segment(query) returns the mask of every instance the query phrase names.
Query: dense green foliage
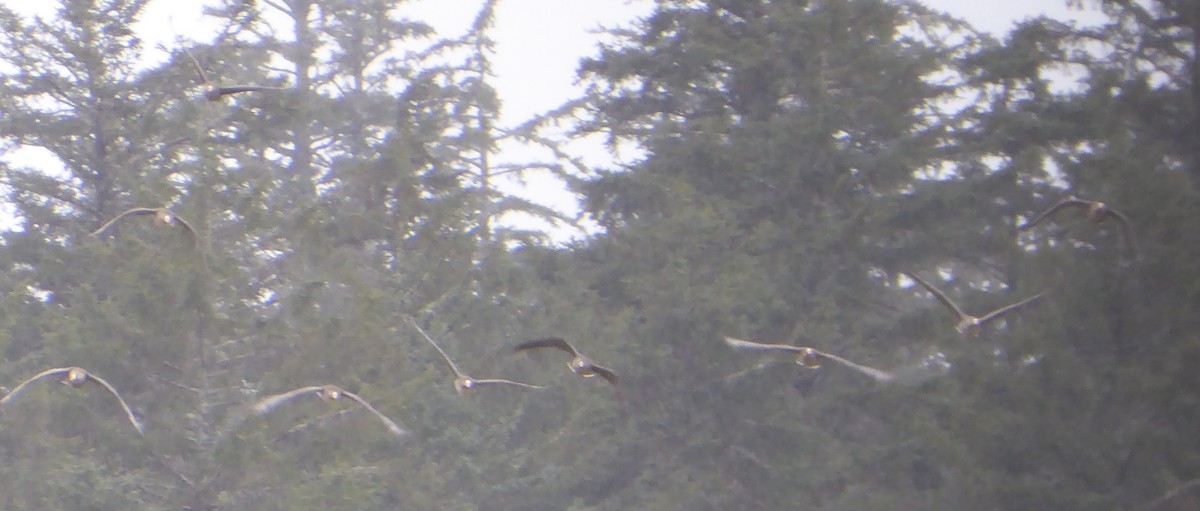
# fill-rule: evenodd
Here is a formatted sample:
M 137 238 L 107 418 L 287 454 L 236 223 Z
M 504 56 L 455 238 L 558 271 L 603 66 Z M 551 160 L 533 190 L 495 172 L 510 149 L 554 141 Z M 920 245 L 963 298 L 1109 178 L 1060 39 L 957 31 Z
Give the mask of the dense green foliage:
M 890 509 L 1194 509 L 1200 499 L 1200 329 L 1193 307 L 1200 303 L 1200 120 L 1200 4 L 1165 0 L 1084 2 L 1107 15 L 1104 25 L 1080 28 L 1045 19 L 1027 20 L 999 40 L 914 2 L 874 0 L 660 0 L 649 17 L 610 31 L 608 42 L 578 68 L 587 94 L 553 112 L 513 127 L 499 126 L 500 99 L 490 85 L 496 0 L 484 2 L 467 34 L 437 34 L 384 0 L 225 0 L 206 11 L 223 26 L 208 44 L 177 42 L 167 62 L 146 66 L 148 51 L 132 30 L 146 0 L 63 0 L 55 18 L 29 20 L 0 6 L 0 185 L 19 226 L 0 240 L 0 383 L 11 386 L 47 368 L 80 365 L 112 382 L 148 426 L 140 438 L 103 391 L 39 382 L 0 409 L 0 493 L 10 509 L 476 509 L 678 509 L 683 510 Z M 563 247 L 497 221 L 510 212 L 567 222 L 558 212 L 498 191 L 498 178 L 537 173 L 567 180 L 600 231 Z M 1044 299 L 988 326 L 978 338 L 959 336 L 944 308 L 902 275 L 905 270 L 928 277 L 971 313 L 1047 290 Z M 260 417 L 245 406 L 271 394 L 328 382 L 358 394 L 412 433 L 399 440 L 358 407 L 301 398 Z M 815 347 L 898 375 L 882 384 L 835 364 L 804 370 L 782 354 L 733 351 L 724 336 Z M 563 353 L 511 354 L 517 341 L 559 335 L 622 376 L 617 388 L 567 374 Z M 468 374 L 545 384 L 546 389 L 484 388 L 458 397 L 443 361 L 408 323 L 418 322 Z M 1071 194 L 1104 201 L 1131 218 L 1136 246 L 1113 220 L 1091 224 L 1080 209 L 1065 209 L 1022 233 L 1016 227 Z M 568 137 L 601 137 L 633 160 L 591 170 L 566 150 L 553 126 L 569 126 Z M 277 85 L 283 90 L 203 101 L 186 47 L 213 82 Z M 196 232 L 132 216 L 95 237 L 88 234 L 129 207 L 167 206 Z M 508 163 L 500 148 L 520 143 L 551 147 L 558 161 Z M 21 159 L 32 153 L 62 168 L 32 168 Z

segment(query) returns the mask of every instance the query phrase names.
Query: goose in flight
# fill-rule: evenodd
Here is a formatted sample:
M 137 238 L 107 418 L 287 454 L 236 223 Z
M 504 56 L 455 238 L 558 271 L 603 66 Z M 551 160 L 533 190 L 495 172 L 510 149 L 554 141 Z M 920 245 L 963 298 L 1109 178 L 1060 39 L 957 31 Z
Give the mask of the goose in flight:
M 1083 208 L 1087 219 L 1094 223 L 1099 224 L 1110 218 L 1115 219 L 1120 225 L 1122 235 L 1136 258 L 1138 254 L 1136 239 L 1130 219 L 1122 213 L 1112 208 L 1106 203 L 1095 200 L 1087 200 L 1072 196 L 1062 200 L 1018 228 L 1019 232 L 1031 229 L 1044 219 L 1065 208 Z
M 958 305 L 951 300 L 940 290 L 914 273 L 902 272 L 906 276 L 910 277 L 928 291 L 956 316 L 957 320 L 956 330 L 961 334 L 977 335 L 985 324 L 1011 311 L 1021 307 L 1044 296 L 1045 291 L 1015 303 L 999 308 L 979 317 L 973 316 L 964 312 Z
M 454 385 L 456 392 L 460 394 L 464 394 L 468 391 L 478 386 L 489 385 L 509 385 L 533 389 L 541 389 L 544 387 L 514 381 L 505 379 L 475 379 L 462 372 L 452 360 L 438 344 L 422 329 L 415 322 L 411 322 L 413 326 L 441 355 L 455 376 Z
M 383 422 L 392 433 L 398 436 L 403 436 L 408 434 L 393 421 L 377 410 L 365 400 L 356 394 L 348 392 L 334 385 L 322 385 L 302 387 L 286 392 L 267 397 L 252 405 L 251 409 L 257 414 L 262 415 L 268 413 L 281 404 L 298 396 L 309 394 L 315 394 L 327 403 L 338 401 L 344 397 L 361 405 Z
M 219 86 L 209 81 L 198 61 L 186 47 L 184 50 L 193 64 L 198 75 L 199 81 L 204 90 L 203 94 L 206 99 L 211 102 L 215 102 L 220 100 L 225 96 L 245 92 L 274 91 L 282 91 L 282 88 L 275 87 L 243 85 L 231 86 Z
M 800 347 L 783 344 L 771 344 L 748 341 L 725 336 L 724 341 L 731 347 L 735 349 L 746 349 L 789 352 L 796 354 L 796 363 L 809 368 L 819 368 L 823 360 L 828 360 L 862 373 L 876 381 L 886 383 L 893 380 L 897 377 L 892 373 L 854 363 L 841 357 L 820 351 L 810 347 Z
M 0 400 L 0 407 L 4 406 L 22 392 L 26 386 L 35 381 L 48 376 L 63 376 L 61 383 L 77 388 L 89 382 L 95 383 L 111 394 L 117 399 L 129 420 L 139 434 L 143 434 L 144 428 L 124 399 L 119 394 L 113 386 L 103 379 L 79 367 L 52 368 L 42 372 L 23 382 L 5 395 Z
M 160 223 L 167 226 L 178 225 L 184 229 L 195 242 L 196 233 L 190 224 L 181 218 L 175 215 L 168 208 L 148 208 L 140 207 L 130 209 L 120 214 L 107 222 L 98 229 L 89 234 L 92 236 L 97 236 L 119 221 L 126 217 L 131 215 L 138 216 L 153 215 L 155 220 Z
M 574 347 L 561 338 L 542 338 L 521 343 L 515 347 L 513 351 L 521 351 L 545 348 L 555 348 L 569 353 L 573 358 L 567 363 L 571 371 L 583 377 L 589 377 L 600 376 L 613 385 L 618 384 L 618 376 L 613 370 L 595 364 L 589 359 L 580 354 Z

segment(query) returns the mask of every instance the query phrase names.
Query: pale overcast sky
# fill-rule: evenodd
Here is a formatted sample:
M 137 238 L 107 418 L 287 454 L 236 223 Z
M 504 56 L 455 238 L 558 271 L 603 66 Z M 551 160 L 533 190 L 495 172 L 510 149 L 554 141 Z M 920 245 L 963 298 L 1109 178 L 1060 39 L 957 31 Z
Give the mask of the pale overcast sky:
M 502 0 L 499 5 L 493 36 L 497 43 L 494 61 L 496 76 L 494 83 L 503 102 L 502 119 L 504 123 L 514 123 L 557 106 L 580 92 L 574 84 L 577 61 L 581 56 L 593 54 L 598 38 L 591 30 L 599 26 L 618 26 L 649 12 L 654 3 L 648 0 Z M 1094 12 L 1068 9 L 1064 0 L 1015 0 L 993 1 L 958 0 L 926 0 L 925 4 L 965 19 L 979 28 L 1001 35 L 1018 20 L 1043 14 L 1060 19 L 1092 21 L 1100 17 Z M 200 41 L 207 41 L 206 33 L 216 25 L 204 22 L 200 15 L 202 1 L 157 0 L 151 2 L 140 28 L 149 49 L 157 42 L 169 42 L 173 37 L 166 22 L 169 16 L 183 36 Z M 477 0 L 417 0 L 401 4 L 401 11 L 408 17 L 427 22 L 444 34 L 460 34 L 469 26 L 481 2 Z M 576 209 L 575 200 L 556 183 L 534 179 L 521 191 L 519 183 L 507 188 L 509 192 L 529 197 L 572 214 Z M 27 0 L 0 0 L 5 4 L 25 14 L 51 15 L 58 2 L 34 2 Z M 592 162 L 605 157 L 600 151 L 589 151 Z M 527 160 L 525 155 L 512 159 Z M 564 239 L 565 233 L 554 238 Z

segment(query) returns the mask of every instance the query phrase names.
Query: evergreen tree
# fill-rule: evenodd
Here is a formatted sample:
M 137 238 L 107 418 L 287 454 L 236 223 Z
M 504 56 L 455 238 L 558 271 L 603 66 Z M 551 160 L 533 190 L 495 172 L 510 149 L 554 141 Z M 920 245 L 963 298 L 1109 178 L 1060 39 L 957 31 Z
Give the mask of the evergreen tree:
M 105 393 L 38 382 L 0 410 L 1 492 L 13 508 L 110 509 L 784 509 L 796 507 L 874 509 L 1189 509 L 1197 490 L 1194 428 L 1200 339 L 1193 332 L 1196 150 L 1195 34 L 1200 12 L 1183 2 L 1098 1 L 1109 21 L 1091 29 L 1033 18 L 996 40 L 916 3 L 876 0 L 763 1 L 759 0 L 664 1 L 632 26 L 610 30 L 599 55 L 580 63 L 588 94 L 538 118 L 505 127 L 492 83 L 494 1 L 484 1 L 466 33 L 446 38 L 383 1 L 227 1 L 206 9 L 220 24 L 214 38 L 164 47 L 170 60 L 157 66 L 132 30 L 145 2 L 64 0 L 53 18 L 28 20 L 0 7 L 0 140 L 4 194 L 18 224 L 0 243 L 0 371 L 10 386 L 46 368 L 80 365 L 113 383 L 148 427 L 140 438 Z M 503 179 L 535 173 L 566 178 L 603 232 L 559 248 L 503 224 L 513 211 L 562 222 L 557 212 L 501 193 Z M 903 270 L 928 278 L 971 313 L 1050 289 L 1043 299 L 988 326 L 977 340 L 957 334 L 943 306 L 899 274 Z M 300 399 L 259 417 L 245 405 L 290 388 L 329 383 L 358 394 L 412 433 L 400 442 L 359 407 Z M 896 374 L 883 384 L 829 361 L 816 371 L 795 367 L 788 357 L 732 351 L 722 336 L 809 346 Z M 591 170 L 546 132 L 567 118 L 577 136 L 607 136 L 610 148 L 639 151 L 630 162 Z M 620 375 L 617 386 L 567 373 L 564 353 L 511 353 L 516 341 L 559 336 Z M 465 372 L 544 385 L 545 389 L 485 388 L 457 396 L 446 363 L 415 327 L 423 328 Z M 1070 195 L 1103 200 L 1131 221 L 1088 222 L 1082 208 L 1063 208 L 1024 231 L 1017 228 Z M 195 66 L 215 84 L 252 83 L 282 88 L 204 101 Z M 165 207 L 176 215 L 175 225 L 131 215 L 91 237 L 96 228 L 132 207 Z M 557 162 L 505 158 L 513 144 L 542 145 Z
M 130 28 L 146 2 L 64 1 L 52 19 L 25 20 L 9 10 L 0 11 L 6 31 L 0 51 L 13 69 L 4 80 L 4 142 L 38 155 L 48 168 L 4 168 L 8 197 L 22 225 L 4 236 L 6 270 L 23 275 L 6 293 L 13 299 L 15 330 L 23 334 L 5 346 L 6 378 L 17 380 L 50 367 L 80 365 L 113 383 L 146 421 L 154 425 L 168 401 L 156 401 L 164 387 L 164 365 L 178 364 L 187 350 L 194 319 L 200 246 L 181 229 L 163 228 L 132 218 L 94 237 L 87 234 L 131 206 L 172 207 L 183 217 L 191 217 L 182 173 L 164 172 L 178 150 L 180 133 L 162 113 L 178 95 L 159 87 L 134 65 L 144 52 Z M 155 506 L 163 501 L 154 484 L 162 467 L 129 462 L 156 458 L 150 444 L 144 443 L 122 421 L 118 409 L 88 392 L 52 392 L 43 384 L 12 405 L 53 410 L 42 414 L 6 414 L 5 442 L 17 457 L 31 461 L 10 466 L 5 491 L 17 508 L 34 506 L 118 508 Z M 173 317 L 184 324 L 163 323 L 162 317 Z
M 614 31 L 615 42 L 580 67 L 591 86 L 582 133 L 605 133 L 615 146 L 633 143 L 646 153 L 626 168 L 603 171 L 581 185 L 587 207 L 607 233 L 578 250 L 579 270 L 590 276 L 588 306 L 572 300 L 550 310 L 560 318 L 576 308 L 605 310 L 604 327 L 582 317 L 565 328 L 592 342 L 594 357 L 610 356 L 623 373 L 636 433 L 604 431 L 617 448 L 582 452 L 572 466 L 593 465 L 605 484 L 584 484 L 584 475 L 560 491 L 583 492 L 581 504 L 607 508 L 770 509 L 793 506 L 882 507 L 884 490 L 896 490 L 903 501 L 933 500 L 904 477 L 921 450 L 901 442 L 928 427 L 928 417 L 904 417 L 888 400 L 921 398 L 911 387 L 880 389 L 838 373 L 836 386 L 808 396 L 797 395 L 786 370 L 743 373 L 756 360 L 730 351 L 721 335 L 806 344 L 873 365 L 910 368 L 919 380 L 936 375 L 936 368 L 924 368 L 925 355 L 937 348 L 891 331 L 899 299 L 876 298 L 898 266 L 905 241 L 885 229 L 909 199 L 914 169 L 935 167 L 946 156 L 938 149 L 950 126 L 932 110 L 955 91 L 926 78 L 955 65 L 952 55 L 912 32 L 937 31 L 971 37 L 958 25 L 914 5 L 868 1 L 832 2 L 664 2 L 633 29 Z M 814 384 L 809 373 L 794 384 L 806 388 Z
M 1194 319 L 1180 304 L 1187 303 L 1196 266 L 1191 262 L 1196 240 L 1184 226 L 1195 217 L 1195 126 L 1195 44 L 1188 34 L 1199 28 L 1197 7 L 1173 2 L 1097 2 L 1108 20 L 1096 28 L 1066 28 L 1043 20 L 1029 22 L 1012 33 L 1027 43 L 1010 51 L 1028 61 L 1039 60 L 1042 68 L 1071 69 L 1079 76 L 1075 88 L 1025 104 L 1023 115 L 1038 122 L 1016 145 L 1037 148 L 1052 163 L 1033 169 L 1022 183 L 1027 195 L 1013 199 L 1026 220 L 1068 195 L 1100 200 L 1130 218 L 1132 240 L 1113 219 L 1098 225 L 1085 221 L 1081 210 L 1065 210 L 1045 219 L 1021 240 L 1030 260 L 1024 267 L 1030 278 L 1059 283 L 1052 305 L 1063 321 L 1033 334 L 1020 348 L 1041 358 L 1031 371 L 1040 386 L 1017 391 L 1030 407 L 1008 407 L 1020 413 L 1020 428 L 1041 433 L 990 451 L 980 463 L 1005 465 L 1013 508 L 1033 502 L 1052 503 L 1061 508 L 1139 508 L 1192 478 L 1196 460 L 1177 453 L 1195 451 L 1193 435 L 1178 426 L 1196 418 L 1177 403 L 1193 399 L 1200 386 L 1180 363 L 1195 359 L 1198 344 L 1187 332 Z M 1179 502 L 1160 502 L 1161 509 L 1186 508 L 1187 495 Z M 1015 477 L 1037 470 L 1042 478 Z

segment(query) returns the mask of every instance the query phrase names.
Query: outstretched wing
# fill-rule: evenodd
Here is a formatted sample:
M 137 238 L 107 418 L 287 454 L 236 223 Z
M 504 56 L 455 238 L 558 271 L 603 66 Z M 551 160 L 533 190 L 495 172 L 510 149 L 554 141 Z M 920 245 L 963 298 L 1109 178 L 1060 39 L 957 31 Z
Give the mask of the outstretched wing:
M 198 61 L 190 51 L 186 48 L 183 49 L 187 55 L 192 62 L 197 73 L 201 84 L 205 85 L 210 83 Z
M 611 369 L 593 364 L 591 367 L 592 371 L 606 380 L 609 384 L 616 385 L 618 382 L 618 375 Z
M 89 381 L 96 383 L 102 387 L 115 397 L 117 398 L 128 418 L 139 434 L 144 434 L 144 426 L 137 418 L 129 406 L 112 385 L 105 380 L 89 372 Z
M 876 381 L 886 383 L 895 379 L 895 375 L 889 372 L 858 364 L 838 356 L 816 350 L 814 350 L 821 359 L 830 360 L 849 368 L 864 374 Z
M 91 236 L 96 236 L 98 235 L 123 218 L 130 215 L 149 215 L 157 213 L 158 209 L 154 208 L 132 208 L 122 213 L 105 223 L 98 229 L 90 233 Z
M 980 324 L 984 324 L 1012 310 L 1016 309 L 1036 300 L 1045 295 L 1045 291 L 1020 301 L 1000 308 L 995 310 L 980 318 Z
M 355 394 L 343 390 L 342 395 L 356 402 L 364 407 L 382 421 L 392 433 L 398 436 L 403 436 L 408 435 L 406 431 L 398 426 L 395 422 L 377 410 L 370 404 L 359 396 Z
M 932 294 L 945 306 L 953 312 L 959 320 L 968 316 L 951 300 L 940 290 L 914 273 L 906 272 L 901 272 L 911 278 Z
M 462 372 L 438 344 L 414 321 L 410 320 L 410 324 L 438 351 L 456 377 L 461 377 L 465 375 Z
M 574 347 L 561 338 L 541 338 L 522 343 L 514 347 L 514 351 L 522 351 L 534 349 L 549 348 L 556 348 L 564 351 L 574 356 L 580 356 Z
M 219 96 L 223 96 L 246 92 L 276 91 L 276 92 L 284 90 L 284 88 L 263 86 L 239 85 L 237 86 L 222 86 L 217 88 Z
M 171 212 L 173 222 L 175 222 L 185 230 L 187 231 L 193 242 L 197 241 L 196 233 L 193 227 L 187 221 Z
M 505 379 L 481 379 L 479 380 L 471 380 L 476 385 L 504 384 L 534 389 L 542 389 L 545 387 L 523 383 Z
M 804 348 L 782 344 L 773 344 L 761 343 L 738 339 L 727 336 L 725 336 L 724 340 L 726 344 L 735 349 L 750 349 L 759 350 L 782 351 L 793 353 L 799 353 L 804 351 Z
M 1140 255 L 1136 238 L 1131 221 L 1126 215 L 1110 208 L 1106 213 L 1116 219 L 1121 225 L 1122 236 L 1124 237 L 1125 241 L 1132 252 L 1135 259 L 1140 259 Z
M 62 368 L 55 368 L 46 370 L 26 380 L 9 392 L 2 398 L 0 398 L 0 406 L 7 404 L 9 402 L 22 392 L 26 386 L 33 382 L 45 377 L 64 374 L 70 371 L 71 367 L 64 367 Z
M 1053 214 L 1062 209 L 1069 207 L 1089 207 L 1091 202 L 1081 199 L 1073 197 L 1069 197 L 1059 202 L 1018 228 L 1019 232 L 1029 230 L 1045 218 Z
M 253 404 L 251 408 L 254 412 L 261 415 L 269 412 L 284 402 L 307 393 L 316 393 L 323 388 L 319 386 L 308 386 L 299 388 L 286 392 L 267 397 Z

